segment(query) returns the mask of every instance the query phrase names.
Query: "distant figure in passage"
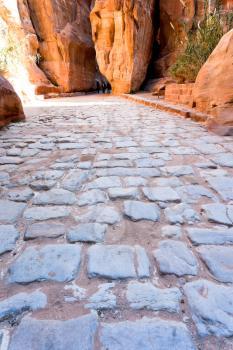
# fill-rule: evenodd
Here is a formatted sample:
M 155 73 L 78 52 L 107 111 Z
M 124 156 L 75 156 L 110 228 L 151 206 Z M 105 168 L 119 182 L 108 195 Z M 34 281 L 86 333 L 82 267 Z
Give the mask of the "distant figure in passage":
M 104 95 L 107 87 L 105 82 L 102 82 L 102 91 Z
M 108 81 L 107 83 L 107 92 L 110 93 L 111 93 L 111 85 Z
M 96 82 L 96 87 L 99 95 L 100 91 L 100 87 L 101 89 L 100 83 L 97 79 Z

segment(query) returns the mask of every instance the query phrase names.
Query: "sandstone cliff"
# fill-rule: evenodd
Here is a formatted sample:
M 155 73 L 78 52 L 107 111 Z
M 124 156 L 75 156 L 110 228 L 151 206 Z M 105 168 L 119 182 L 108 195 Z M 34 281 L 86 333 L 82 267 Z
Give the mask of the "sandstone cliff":
M 114 93 L 128 93 L 139 89 L 145 78 L 152 51 L 153 37 L 154 32 L 153 22 L 154 0 L 96 0 L 95 5 L 91 13 L 92 36 L 95 45 L 97 60 L 101 73 L 107 78 L 111 85 Z
M 194 86 L 193 97 L 198 109 L 213 115 L 213 117 L 209 121 L 210 128 L 217 130 L 222 133 L 226 133 L 229 128 L 233 131 L 233 29 L 224 35 L 220 42 L 200 71 Z
M 0 127 L 2 127 L 13 121 L 20 121 L 25 119 L 25 117 L 20 99 L 19 98 L 13 88 L 11 84 L 4 78 L 0 76 Z

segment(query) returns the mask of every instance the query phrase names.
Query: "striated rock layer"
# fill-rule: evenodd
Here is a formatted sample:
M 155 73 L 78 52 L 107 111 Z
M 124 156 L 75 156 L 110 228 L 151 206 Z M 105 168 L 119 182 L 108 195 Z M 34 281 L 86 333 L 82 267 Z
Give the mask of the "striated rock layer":
M 25 115 L 24 114 L 22 105 L 20 100 L 13 88 L 11 84 L 4 78 L 0 76 L 0 127 L 2 127 L 13 121 L 20 121 L 25 119 Z
M 96 0 L 95 5 L 91 13 L 92 36 L 95 45 L 97 60 L 101 73 L 107 78 L 111 85 L 114 93 L 128 93 L 139 89 L 145 78 L 152 51 L 154 29 L 153 24 L 154 0 Z

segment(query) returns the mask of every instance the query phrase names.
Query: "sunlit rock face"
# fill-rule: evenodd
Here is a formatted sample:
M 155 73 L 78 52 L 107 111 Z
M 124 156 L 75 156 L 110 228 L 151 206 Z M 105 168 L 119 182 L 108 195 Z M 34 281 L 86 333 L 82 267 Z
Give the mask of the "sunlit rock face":
M 107 78 L 111 85 L 114 93 L 128 93 L 139 89 L 145 78 L 152 51 L 154 29 L 153 24 L 154 0 L 96 0 L 91 15 L 92 35 L 95 45 L 97 60 L 101 73 Z
M 20 52 L 19 59 L 17 63 L 8 74 L 14 86 L 21 95 L 43 94 L 53 92 L 62 92 L 83 91 L 88 90 L 93 88 L 95 83 L 96 69 L 95 51 L 91 36 L 91 27 L 89 17 L 90 12 L 91 0 L 27 0 L 0 0 L 0 14 L 2 25 L 0 24 L 1 29 L 5 25 L 6 31 L 10 33 Z M 18 72 L 15 72 L 15 68 L 18 68 Z M 22 93 L 18 90 L 22 89 Z
M 95 51 L 91 36 L 91 29 L 89 17 L 90 11 L 91 0 L 28 0 L 30 16 L 33 26 L 36 32 L 39 43 L 39 47 L 40 61 L 39 65 L 50 81 L 55 85 L 59 86 L 64 92 L 83 91 L 93 88 L 95 80 L 96 70 Z
M 0 128 L 4 126 L 5 126 L 12 121 L 20 121 L 25 119 L 25 117 L 20 99 L 19 98 L 13 88 L 11 84 L 4 78 L 0 76 Z
M 196 80 L 194 87 L 194 99 L 196 103 L 196 107 L 200 110 L 213 115 L 213 117 L 209 121 L 209 128 L 223 134 L 230 132 L 233 136 L 233 56 L 233 29 L 226 34 L 225 34 L 209 58 L 200 71 Z

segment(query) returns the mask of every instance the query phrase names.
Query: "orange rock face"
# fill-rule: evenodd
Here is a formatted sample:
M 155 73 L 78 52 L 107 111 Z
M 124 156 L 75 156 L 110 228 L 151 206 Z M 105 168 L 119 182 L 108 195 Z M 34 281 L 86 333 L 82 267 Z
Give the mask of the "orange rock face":
M 145 78 L 152 51 L 153 37 L 153 22 L 154 0 L 96 0 L 95 5 L 91 13 L 92 36 L 95 45 L 97 60 L 101 73 L 107 78 L 111 85 L 114 93 L 128 93 L 139 89 Z
M 94 85 L 96 73 L 95 51 L 91 36 L 91 28 L 89 18 L 91 0 L 28 0 L 29 9 L 31 20 L 39 41 L 40 67 L 48 78 L 55 86 L 59 86 L 63 92 L 82 91 L 91 89 Z
M 199 110 L 207 112 L 213 115 L 214 117 L 210 119 L 209 124 L 211 128 L 220 128 L 224 133 L 224 128 L 229 129 L 229 127 L 233 127 L 233 53 L 233 29 L 223 36 L 223 37 L 209 58 L 200 71 L 196 80 L 194 88 L 194 101 L 196 102 L 196 106 Z
M 43 0 L 39 1 L 35 0 L 0 0 L 0 16 L 7 28 L 8 32 L 13 34 L 14 41 L 25 45 L 18 63 L 18 72 L 8 72 L 15 87 L 22 94 L 37 93 L 41 94 L 53 92 L 63 92 L 84 91 L 93 88 L 95 83 L 96 69 L 95 51 L 91 36 L 91 27 L 89 17 L 90 12 L 91 0 Z
M 2 127 L 13 121 L 20 121 L 25 119 L 25 115 L 24 114 L 22 105 L 20 100 L 13 88 L 11 84 L 4 78 L 0 76 L 0 127 Z

